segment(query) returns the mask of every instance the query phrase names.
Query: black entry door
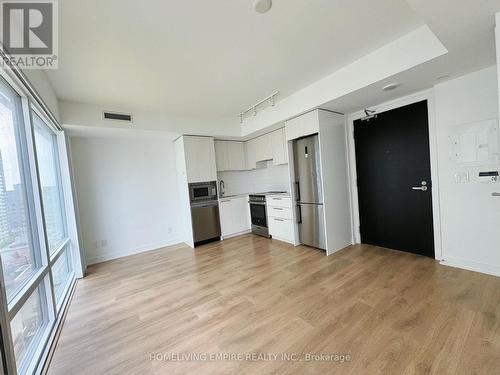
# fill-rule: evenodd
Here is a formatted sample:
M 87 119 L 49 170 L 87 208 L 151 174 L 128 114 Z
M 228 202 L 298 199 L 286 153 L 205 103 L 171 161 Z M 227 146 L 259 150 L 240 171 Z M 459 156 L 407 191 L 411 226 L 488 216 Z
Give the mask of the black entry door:
M 363 243 L 405 251 L 434 258 L 434 244 L 429 139 L 427 100 L 381 113 L 368 121 L 358 120 L 354 122 L 354 129 L 361 237 Z

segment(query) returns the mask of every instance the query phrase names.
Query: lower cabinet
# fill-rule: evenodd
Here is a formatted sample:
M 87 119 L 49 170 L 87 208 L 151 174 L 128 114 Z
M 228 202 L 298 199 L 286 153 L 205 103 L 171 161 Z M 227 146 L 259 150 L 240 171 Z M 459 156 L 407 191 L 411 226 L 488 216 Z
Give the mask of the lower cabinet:
M 221 227 L 221 232 L 223 239 L 250 231 L 251 227 L 249 206 L 248 201 L 248 196 L 241 196 L 243 197 L 221 198 L 219 202 L 219 207 Z
M 276 239 L 294 244 L 294 225 L 293 220 L 273 217 L 269 217 L 269 232 L 272 237 Z
M 295 242 L 295 225 L 293 215 L 291 198 L 277 195 L 279 196 L 267 196 L 267 207 L 269 234 L 274 238 L 286 242 L 294 244 Z

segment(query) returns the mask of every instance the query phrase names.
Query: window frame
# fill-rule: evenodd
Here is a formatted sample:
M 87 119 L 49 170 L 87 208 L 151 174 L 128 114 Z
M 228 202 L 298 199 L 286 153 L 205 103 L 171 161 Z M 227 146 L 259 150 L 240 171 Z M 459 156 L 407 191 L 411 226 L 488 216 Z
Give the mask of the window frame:
M 19 140 L 15 140 L 21 147 L 19 165 L 25 180 L 22 192 L 26 199 L 26 211 L 30 226 L 29 234 L 35 252 L 36 270 L 25 284 L 16 291 L 14 296 L 8 302 L 3 277 L 3 269 L 0 263 L 0 323 L 2 327 L 0 340 L 4 343 L 5 360 L 3 364 L 9 374 L 40 372 L 44 364 L 66 309 L 78 276 L 83 277 L 83 265 L 80 253 L 78 230 L 76 226 L 77 221 L 75 209 L 68 148 L 64 134 L 49 115 L 45 113 L 44 103 L 40 104 L 40 100 L 25 81 L 14 73 L 0 69 L 0 76 L 20 98 L 19 118 L 23 123 L 19 125 Z M 50 132 L 54 133 L 56 167 L 60 184 L 59 191 L 64 207 L 63 220 L 65 227 L 65 237 L 51 255 L 48 244 L 47 231 L 44 219 L 43 202 L 36 149 L 35 136 L 34 113 L 38 116 Z M 44 326 L 37 334 L 29 350 L 25 353 L 18 372 L 14 350 L 11 321 L 38 288 L 44 289 L 40 296 L 45 320 Z M 52 266 L 67 251 L 69 256 L 70 274 L 61 293 L 60 300 L 56 302 Z M 70 178 L 64 182 L 63 178 Z
M 3 79 L 10 89 L 20 97 L 20 106 L 18 115 L 23 124 L 17 129 L 16 146 L 17 152 L 19 156 L 19 172 L 21 180 L 22 189 L 21 193 L 26 203 L 26 217 L 29 227 L 29 245 L 33 254 L 35 270 L 30 276 L 30 278 L 24 282 L 20 288 L 16 289 L 10 300 L 7 300 L 9 308 L 15 303 L 12 302 L 20 299 L 19 295 L 23 293 L 33 285 L 31 285 L 48 262 L 48 258 L 44 256 L 44 241 L 38 228 L 38 209 L 37 200 L 34 194 L 29 194 L 30 191 L 36 193 L 36 176 L 32 172 L 32 166 L 30 158 L 30 150 L 29 143 L 25 140 L 29 140 L 30 134 L 29 130 L 26 125 L 26 113 L 25 109 L 28 104 L 26 98 L 22 96 L 16 88 L 10 84 L 8 80 Z
M 57 246 L 51 254 L 50 245 L 48 241 L 47 228 L 45 224 L 44 206 L 41 182 L 39 177 L 39 195 L 41 199 L 42 215 L 46 242 L 49 258 L 49 267 L 50 263 L 55 256 L 57 251 L 61 251 L 61 246 L 65 243 L 69 242 L 70 240 L 67 215 L 67 205 L 63 188 L 64 190 L 62 179 L 62 170 L 58 136 L 58 131 L 47 116 L 46 116 L 38 109 L 34 103 L 30 103 L 30 113 L 33 141 L 36 163 L 36 168 L 37 176 L 40 176 L 38 159 L 36 155 L 35 122 L 33 113 L 38 116 L 42 123 L 46 126 L 48 131 L 54 136 L 54 143 L 53 147 L 55 156 L 56 177 L 58 181 L 58 194 L 62 205 L 63 213 L 63 222 L 65 237 Z
M 47 315 L 47 323 L 37 335 L 37 345 L 33 345 L 22 360 L 20 367 L 21 372 L 26 372 L 34 366 L 38 359 L 36 354 L 46 341 L 55 321 L 55 305 L 53 293 L 48 293 L 52 290 L 50 279 L 50 263 L 48 254 L 46 232 L 43 219 L 40 184 L 36 159 L 36 151 L 34 141 L 34 129 L 30 110 L 32 106 L 30 100 L 19 86 L 2 74 L 1 76 L 13 92 L 19 95 L 21 107 L 18 115 L 23 124 L 17 124 L 20 136 L 16 140 L 22 160 L 19 160 L 23 183 L 23 193 L 27 205 L 26 210 L 30 226 L 29 234 L 35 255 L 37 270 L 14 295 L 10 302 L 7 302 L 6 291 L 3 284 L 3 270 L 2 275 L 2 288 L 5 293 L 5 307 L 6 321 L 4 339 L 7 343 L 5 349 L 9 357 L 8 364 L 10 373 L 13 367 L 17 374 L 16 360 L 13 348 L 13 340 L 11 328 L 11 322 L 19 311 L 38 288 L 43 288 L 44 292 L 40 298 L 46 297 L 40 302 Z

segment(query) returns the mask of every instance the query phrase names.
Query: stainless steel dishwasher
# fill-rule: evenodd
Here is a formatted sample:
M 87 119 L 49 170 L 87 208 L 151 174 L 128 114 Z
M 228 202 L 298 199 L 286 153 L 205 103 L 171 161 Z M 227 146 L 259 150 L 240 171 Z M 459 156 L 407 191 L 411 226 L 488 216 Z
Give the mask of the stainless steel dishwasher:
M 191 209 L 193 233 L 194 242 L 195 246 L 210 240 L 219 240 L 221 234 L 219 212 L 218 201 L 211 201 L 208 202 L 192 204 Z

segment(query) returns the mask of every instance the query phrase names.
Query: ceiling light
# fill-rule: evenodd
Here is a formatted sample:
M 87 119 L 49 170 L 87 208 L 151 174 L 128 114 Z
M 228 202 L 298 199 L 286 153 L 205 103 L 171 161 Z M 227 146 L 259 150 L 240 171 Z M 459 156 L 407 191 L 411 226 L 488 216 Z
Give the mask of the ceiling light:
M 253 5 L 256 12 L 261 13 L 265 13 L 269 11 L 271 9 L 272 5 L 272 0 L 255 0 Z
M 392 83 L 387 85 L 382 88 L 383 91 L 390 91 L 400 87 L 402 85 L 399 83 Z

